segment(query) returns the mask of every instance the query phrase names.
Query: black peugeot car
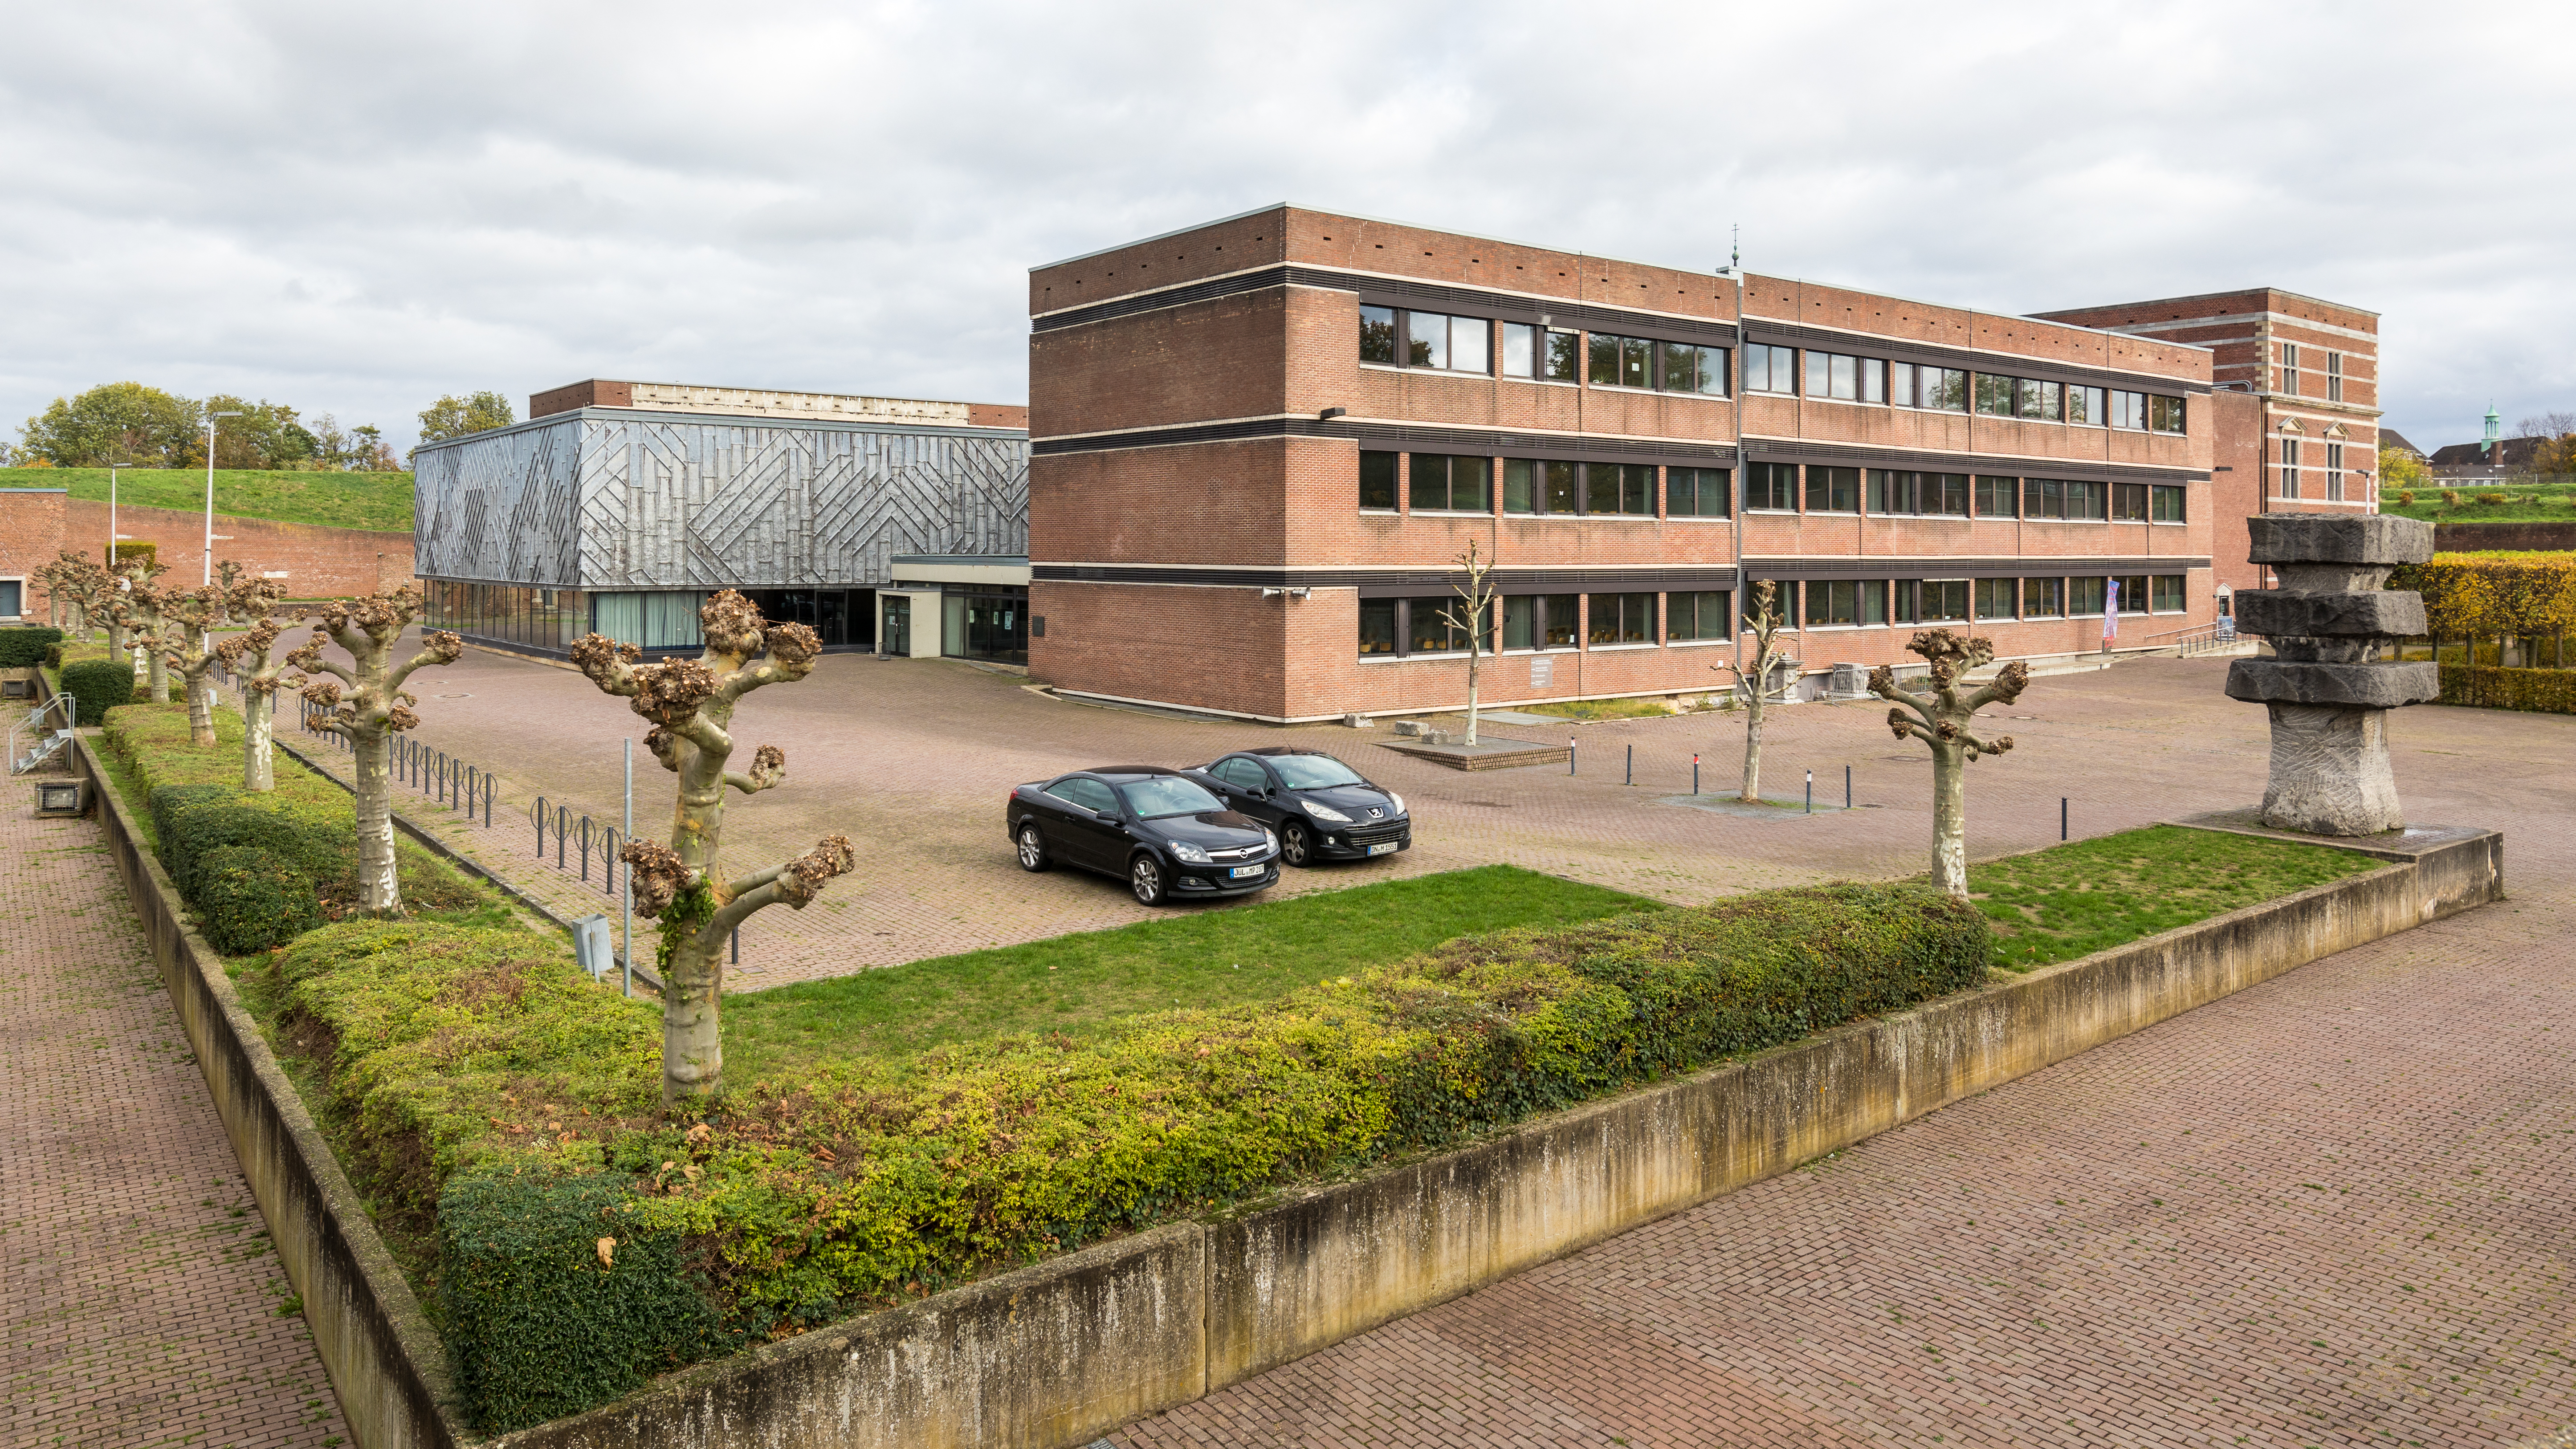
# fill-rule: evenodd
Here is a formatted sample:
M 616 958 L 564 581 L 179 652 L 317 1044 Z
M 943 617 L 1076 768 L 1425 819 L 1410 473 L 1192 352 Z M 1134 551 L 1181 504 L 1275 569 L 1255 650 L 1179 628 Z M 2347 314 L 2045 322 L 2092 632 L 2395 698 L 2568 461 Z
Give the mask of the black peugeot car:
M 1392 854 L 1410 848 L 1410 821 L 1401 795 L 1374 784 L 1332 754 L 1286 747 L 1269 747 L 1232 753 L 1188 774 L 1224 799 L 1231 808 L 1271 827 L 1279 838 L 1281 855 L 1289 864 L 1302 867 L 1321 860 L 1356 859 Z
M 1137 900 L 1151 907 L 1176 898 L 1220 899 L 1257 892 L 1278 881 L 1279 840 L 1260 821 L 1230 810 L 1217 795 L 1183 773 L 1159 766 L 1109 766 L 1016 787 L 1006 805 L 1006 826 L 1022 868 L 1034 872 L 1062 863 L 1125 879 Z

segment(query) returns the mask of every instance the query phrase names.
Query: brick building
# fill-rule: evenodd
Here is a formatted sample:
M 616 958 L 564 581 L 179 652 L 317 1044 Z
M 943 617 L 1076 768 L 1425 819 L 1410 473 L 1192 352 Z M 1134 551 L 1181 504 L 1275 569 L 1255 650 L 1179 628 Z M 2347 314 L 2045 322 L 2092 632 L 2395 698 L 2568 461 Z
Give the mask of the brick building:
M 49 622 L 52 603 L 36 571 L 53 562 L 66 544 L 67 489 L 0 488 L 0 624 Z
M 2378 314 L 2274 288 L 2263 288 L 2040 313 L 2043 318 L 2211 349 L 2213 360 L 2213 487 L 2216 527 L 2211 540 L 2218 586 L 2232 590 L 2268 587 L 2268 572 L 2249 563 L 2248 515 L 2270 512 L 2377 512 L 2379 407 Z
M 2204 346 L 1760 276 L 1717 276 L 1282 206 L 1032 269 L 1030 669 L 1067 691 L 1282 720 L 1453 707 L 1466 698 L 1465 640 L 1435 617 L 1469 543 L 1498 564 L 1502 605 L 1482 689 L 1488 703 L 1703 691 L 1728 682 L 1748 580 L 1775 580 L 1800 631 L 1794 650 L 1810 679 L 1839 664 L 1901 663 L 1911 630 L 1938 622 L 1993 638 L 2001 656 L 2039 659 L 2099 651 L 2107 624 L 2130 649 L 2212 619 L 2212 353 Z

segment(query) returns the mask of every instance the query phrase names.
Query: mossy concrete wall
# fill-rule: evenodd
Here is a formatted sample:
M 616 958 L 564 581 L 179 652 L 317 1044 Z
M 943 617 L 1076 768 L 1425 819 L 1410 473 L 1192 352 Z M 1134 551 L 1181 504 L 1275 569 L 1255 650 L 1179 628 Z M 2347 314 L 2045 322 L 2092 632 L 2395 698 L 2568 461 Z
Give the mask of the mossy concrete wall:
M 2375 871 L 1542 1119 L 1471 1146 L 1198 1221 L 1177 1223 L 678 1373 L 620 1402 L 493 1441 L 510 1449 L 786 1449 L 999 1446 L 1060 1449 L 1754 1181 L 2312 961 L 2500 896 L 2501 836 L 2485 831 L 2410 831 L 2353 846 L 2390 863 Z M 99 790 L 114 852 L 361 1449 L 462 1443 L 443 1353 L 350 1188 L 212 954 L 186 927 L 175 894 L 112 790 Z M 101 779 L 84 744 L 82 770 Z

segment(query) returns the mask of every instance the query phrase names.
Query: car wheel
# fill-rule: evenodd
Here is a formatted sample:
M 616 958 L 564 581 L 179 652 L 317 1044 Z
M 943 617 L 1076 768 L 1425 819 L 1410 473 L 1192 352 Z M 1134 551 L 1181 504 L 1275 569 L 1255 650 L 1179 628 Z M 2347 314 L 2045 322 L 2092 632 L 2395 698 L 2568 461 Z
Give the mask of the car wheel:
M 1290 865 L 1303 868 L 1313 864 L 1313 841 L 1311 833 L 1305 826 L 1295 823 L 1286 823 L 1281 830 L 1281 857 Z
M 1150 854 L 1140 853 L 1132 860 L 1130 872 L 1131 891 L 1140 903 L 1147 906 L 1160 906 L 1168 893 L 1168 881 L 1164 870 L 1159 861 Z
M 1032 873 L 1046 870 L 1050 863 L 1041 830 L 1033 821 L 1020 826 L 1016 839 L 1016 855 L 1021 868 Z

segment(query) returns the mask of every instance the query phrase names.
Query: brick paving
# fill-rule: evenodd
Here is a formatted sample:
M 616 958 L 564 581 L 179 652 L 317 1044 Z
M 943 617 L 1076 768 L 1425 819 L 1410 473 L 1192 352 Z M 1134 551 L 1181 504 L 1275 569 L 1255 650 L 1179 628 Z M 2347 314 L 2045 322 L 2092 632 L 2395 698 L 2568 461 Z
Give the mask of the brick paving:
M 9 1124 L 0 1153 L 0 1446 L 336 1446 L 346 1441 L 341 1415 L 301 1314 L 279 1314 L 290 1291 L 94 821 L 32 819 L 22 798 L 0 813 L 0 917 L 5 917 L 11 1007 L 0 1033 L 13 1069 L 0 1079 L 0 1114 Z

